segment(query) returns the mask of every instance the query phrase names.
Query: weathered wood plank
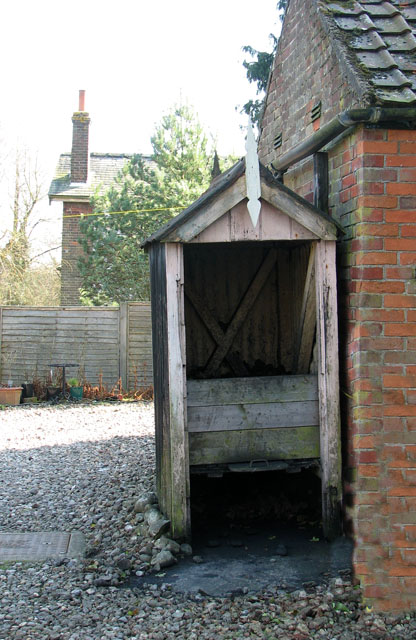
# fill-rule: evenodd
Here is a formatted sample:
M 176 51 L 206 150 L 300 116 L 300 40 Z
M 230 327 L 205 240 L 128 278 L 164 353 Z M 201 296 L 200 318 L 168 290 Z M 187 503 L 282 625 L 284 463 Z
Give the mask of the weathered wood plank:
M 128 352 L 129 346 L 128 336 L 129 324 L 129 309 L 126 303 L 120 303 L 119 320 L 119 375 L 121 379 L 123 388 L 127 388 L 128 382 L 128 362 L 129 356 Z
M 165 239 L 166 242 L 190 242 L 206 228 L 221 217 L 234 206 L 239 202 L 246 197 L 246 185 L 245 176 L 243 175 L 223 193 L 209 204 L 196 213 L 190 220 L 186 222 L 179 228 L 172 231 Z
M 43 310 L 40 308 L 27 308 L 23 317 L 30 318 L 60 318 L 78 318 L 82 317 L 85 318 L 95 316 L 101 319 L 118 317 L 118 308 L 106 309 L 103 311 L 98 307 L 91 308 L 81 307 L 83 308 L 72 309 L 58 308 Z M 4 312 L 6 317 L 11 317 L 22 318 L 22 307 L 9 308 L 3 307 Z
M 222 216 L 190 241 L 192 243 L 203 243 L 226 242 L 231 242 L 231 232 L 230 228 L 231 224 L 231 216 L 229 211 Z
M 3 356 L 2 358 L 3 350 L 3 310 L 0 306 L 0 382 L 2 381 L 3 375 Z
M 190 533 L 190 499 L 188 449 L 187 434 L 185 430 L 186 422 L 186 357 L 184 323 L 184 292 L 183 249 L 182 245 L 177 243 L 166 243 L 166 284 L 168 363 L 169 394 L 171 475 L 170 479 L 171 499 L 171 512 L 169 516 L 171 523 L 171 532 L 174 538 L 188 537 Z
M 171 477 L 169 390 L 167 342 L 166 259 L 165 246 L 156 242 L 149 249 L 149 258 L 151 277 L 151 305 L 153 321 L 152 326 L 154 386 L 156 457 L 156 470 L 157 492 L 160 507 L 165 514 L 170 514 L 171 508 L 170 475 Z
M 293 279 L 291 265 L 291 254 L 289 250 L 280 249 L 277 254 L 277 278 L 278 300 L 277 309 L 279 337 L 278 345 L 279 351 L 279 360 L 285 371 L 291 372 L 293 357 L 293 332 L 294 328 L 293 307 Z
M 6 362 L 12 379 L 23 381 L 36 375 L 43 377 L 49 372 L 48 363 L 70 361 L 78 362 L 84 369 L 88 380 L 95 384 L 101 371 L 105 384 L 111 386 L 118 381 L 120 368 L 119 323 L 119 308 L 54 307 L 56 308 L 1 307 L 4 320 L 0 338 L 3 343 L 0 365 L 4 369 Z M 137 328 L 130 329 L 129 333 L 133 336 L 127 350 L 132 350 L 133 361 L 126 352 L 126 363 L 133 368 L 128 379 L 133 385 L 136 376 L 151 385 L 152 381 L 150 303 L 128 303 L 129 312 L 134 311 L 134 317 Z M 134 372 L 134 367 L 140 371 L 138 377 Z
M 341 503 L 342 499 L 339 389 L 338 354 L 338 338 L 335 242 L 318 242 L 316 249 L 316 261 L 317 327 L 318 351 L 319 355 L 318 374 L 320 421 L 320 442 L 322 477 L 322 494 L 323 526 L 325 534 L 330 540 L 341 533 Z
M 329 179 L 328 181 L 328 152 L 318 152 L 313 155 L 314 169 L 314 205 L 322 211 L 328 214 Z
M 270 430 L 237 431 L 202 433 L 189 433 L 189 457 L 190 465 L 213 464 L 222 464 L 253 461 L 254 460 L 275 460 L 298 459 L 319 458 L 319 428 L 314 426 Z
M 224 338 L 224 332 L 219 325 L 199 294 L 194 291 L 188 282 L 185 289 L 185 296 L 192 305 L 218 346 Z M 227 353 L 226 359 L 235 375 L 242 375 L 246 373 L 246 369 L 243 362 L 234 354 Z
M 215 406 L 194 406 L 188 407 L 188 432 L 219 431 L 284 428 L 302 426 L 313 426 L 319 424 L 319 414 L 318 401 L 268 403 L 264 404 L 231 404 Z
M 253 280 L 249 286 L 225 333 L 223 338 L 210 359 L 206 368 L 206 373 L 208 377 L 212 376 L 216 371 L 229 350 L 236 335 L 244 321 L 251 307 L 260 293 L 268 277 L 276 262 L 276 249 L 270 249 Z
M 185 295 L 188 299 L 199 316 L 204 323 L 206 327 L 217 344 L 218 345 L 224 338 L 224 332 L 218 324 L 202 298 L 193 288 L 190 283 L 187 282 L 185 286 Z
M 315 261 L 316 243 L 313 243 L 310 248 L 310 252 L 307 272 L 305 282 L 299 324 L 293 367 L 293 371 L 301 374 L 308 373 L 311 360 L 316 327 L 316 296 L 315 273 Z
M 274 188 L 262 182 L 262 197 L 271 204 L 292 218 L 298 223 L 320 238 L 326 240 L 336 240 L 337 234 L 337 227 L 331 220 L 327 220 L 323 217 L 319 217 L 305 205 L 298 201 L 293 200 L 292 196 L 282 190 Z
M 231 209 L 230 214 L 230 241 L 254 241 L 260 239 L 260 224 L 257 222 L 256 226 L 253 226 L 247 206 L 247 200 L 244 200 Z
M 233 404 L 254 404 L 272 402 L 314 401 L 318 399 L 318 383 L 316 375 L 298 375 L 294 376 L 275 376 L 219 379 L 193 380 L 187 380 L 187 401 L 188 407 Z

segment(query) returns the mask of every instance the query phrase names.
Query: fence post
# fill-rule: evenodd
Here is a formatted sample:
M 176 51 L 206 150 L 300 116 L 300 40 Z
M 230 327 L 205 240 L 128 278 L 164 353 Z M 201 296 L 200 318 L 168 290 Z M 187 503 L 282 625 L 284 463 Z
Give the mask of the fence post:
M 123 389 L 128 390 L 128 323 L 129 309 L 127 301 L 120 304 L 119 313 L 119 373 L 122 383 Z
M 2 347 L 3 327 L 3 310 L 1 306 L 0 309 L 0 380 L 1 382 L 2 374 L 2 366 L 3 362 L 2 357 Z

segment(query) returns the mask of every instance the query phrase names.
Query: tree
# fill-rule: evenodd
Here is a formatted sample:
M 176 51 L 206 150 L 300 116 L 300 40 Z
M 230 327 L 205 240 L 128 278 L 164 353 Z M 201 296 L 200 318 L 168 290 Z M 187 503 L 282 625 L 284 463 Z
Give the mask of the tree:
M 80 240 L 84 253 L 79 265 L 83 280 L 82 301 L 87 304 L 106 304 L 130 300 L 144 300 L 150 297 L 150 289 L 147 257 L 140 248 L 141 242 L 164 223 L 185 208 L 203 193 L 209 185 L 212 157 L 208 149 L 208 140 L 191 108 L 182 105 L 174 107 L 161 121 L 151 139 L 153 151 L 150 159 L 136 154 L 128 163 L 112 188 L 103 195 L 97 195 L 93 200 L 94 212 L 98 214 L 84 219 L 79 226 L 82 234 Z
M 256 95 L 262 96 L 254 100 L 251 99 L 243 105 L 242 112 L 247 113 L 253 122 L 259 126 L 263 112 L 265 97 L 265 93 L 267 89 L 268 81 L 277 47 L 278 40 L 272 33 L 268 36 L 272 43 L 272 50 L 269 52 L 262 52 L 255 49 L 249 45 L 244 46 L 242 49 L 244 53 L 248 53 L 254 59 L 250 61 L 244 60 L 243 65 L 246 70 L 248 82 L 256 84 Z M 289 0 L 279 0 L 277 4 L 277 8 L 280 13 L 281 20 L 283 20 L 285 11 Z
M 35 209 L 46 196 L 37 159 L 32 157 L 26 150 L 20 149 L 16 151 L 13 171 L 13 193 L 11 197 L 11 221 L 10 226 L 3 229 L 0 238 L 0 275 L 2 285 L 0 289 L 0 305 L 35 305 L 56 304 L 59 290 L 59 275 L 56 263 L 39 265 L 35 263 L 39 255 L 34 256 L 31 250 L 31 236 L 34 230 L 43 220 L 36 215 Z M 7 166 L 7 158 L 3 161 L 3 166 Z M 50 249 L 41 253 L 48 253 Z

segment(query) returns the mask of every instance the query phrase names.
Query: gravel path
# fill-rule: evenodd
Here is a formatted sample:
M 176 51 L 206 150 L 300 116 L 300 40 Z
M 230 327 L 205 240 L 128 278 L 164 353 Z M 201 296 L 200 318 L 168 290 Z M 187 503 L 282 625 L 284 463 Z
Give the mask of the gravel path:
M 0 412 L 0 532 L 53 531 L 82 531 L 88 541 L 88 557 L 81 560 L 52 560 L 40 563 L 10 563 L 0 566 L 0 640 L 83 640 L 126 639 L 182 640 L 252 638 L 291 640 L 326 639 L 361 640 L 383 638 L 390 640 L 416 638 L 416 619 L 414 613 L 400 617 L 376 615 L 361 605 L 359 590 L 344 573 L 327 584 L 311 585 L 292 593 L 271 588 L 260 592 L 223 598 L 175 593 L 167 584 L 146 586 L 141 589 L 123 588 L 126 578 L 150 570 L 152 558 L 159 552 L 143 526 L 144 514 L 136 508 L 138 498 L 154 489 L 154 461 L 153 406 L 149 404 L 101 404 L 10 408 Z

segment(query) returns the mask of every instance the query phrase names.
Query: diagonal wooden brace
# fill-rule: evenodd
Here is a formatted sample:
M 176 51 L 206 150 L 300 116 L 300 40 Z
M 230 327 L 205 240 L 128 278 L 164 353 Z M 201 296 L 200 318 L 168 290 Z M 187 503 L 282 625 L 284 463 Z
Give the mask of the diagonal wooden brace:
M 208 377 L 213 376 L 226 356 L 236 335 L 241 327 L 249 311 L 260 293 L 270 274 L 276 262 L 276 249 L 270 249 L 244 295 L 240 304 L 235 312 L 230 324 L 219 342 L 209 361 L 205 371 Z

